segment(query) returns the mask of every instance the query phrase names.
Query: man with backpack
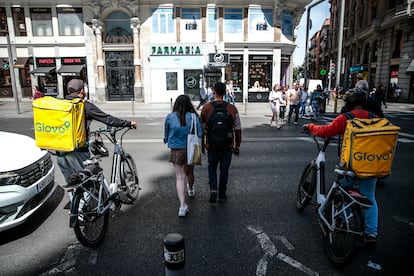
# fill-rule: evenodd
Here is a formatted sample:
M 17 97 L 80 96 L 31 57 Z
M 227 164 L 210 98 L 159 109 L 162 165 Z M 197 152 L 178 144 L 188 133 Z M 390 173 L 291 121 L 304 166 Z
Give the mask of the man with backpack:
M 216 203 L 218 194 L 218 201 L 222 203 L 226 201 L 226 193 L 229 169 L 233 152 L 237 157 L 239 154 L 239 149 L 241 141 L 241 124 L 239 114 L 237 108 L 233 105 L 225 102 L 223 98 L 226 94 L 226 84 L 219 82 L 214 85 L 213 93 L 214 95 L 214 100 L 204 105 L 201 113 L 200 120 L 203 126 L 203 149 L 206 148 L 208 152 L 208 168 L 210 191 L 210 203 Z M 217 168 L 220 163 L 220 172 L 219 181 L 217 178 Z

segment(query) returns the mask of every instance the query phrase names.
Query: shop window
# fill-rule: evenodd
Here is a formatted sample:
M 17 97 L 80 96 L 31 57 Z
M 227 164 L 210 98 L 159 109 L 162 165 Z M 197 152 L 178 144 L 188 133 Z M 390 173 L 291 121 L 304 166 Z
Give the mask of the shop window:
M 24 9 L 19 7 L 13 7 L 12 10 L 12 14 L 13 18 L 15 35 L 18 36 L 27 36 L 27 32 L 26 28 L 25 17 Z
M 7 17 L 6 13 L 5 8 L 1 7 L 0 10 L 0 36 L 6 36 L 8 33 Z
M 50 8 L 31 8 L 30 11 L 31 15 L 32 25 L 33 35 L 36 36 L 53 36 L 52 16 Z
M 207 8 L 207 27 L 208 33 L 216 33 L 217 31 L 217 9 L 215 8 Z
M 243 10 L 238 8 L 232 8 L 228 9 L 224 9 L 224 32 L 227 33 L 242 33 L 243 29 Z
M 264 56 L 256 55 L 254 56 L 250 56 L 249 67 L 249 91 L 269 91 L 269 88 L 271 88 L 271 64 L 272 56 Z
M 255 31 L 265 31 L 269 29 L 272 24 L 273 19 L 272 18 L 272 10 L 270 9 L 266 9 L 252 8 L 254 9 L 250 9 L 249 20 L 249 24 L 250 32 Z
M 84 32 L 83 31 L 83 19 L 82 8 L 64 7 L 66 8 L 57 8 L 58 17 L 59 33 L 60 36 L 83 36 Z
M 152 9 L 152 33 L 174 33 L 174 24 L 173 15 L 174 13 L 172 8 L 159 8 L 155 9 Z
M 183 8 L 182 11 L 182 19 L 185 23 L 185 29 L 188 30 L 196 30 L 199 28 L 200 16 L 200 9 L 196 8 Z

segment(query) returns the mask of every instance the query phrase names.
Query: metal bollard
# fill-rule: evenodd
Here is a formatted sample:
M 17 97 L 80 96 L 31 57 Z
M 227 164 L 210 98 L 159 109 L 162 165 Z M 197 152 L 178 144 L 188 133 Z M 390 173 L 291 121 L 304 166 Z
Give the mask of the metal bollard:
M 165 271 L 165 276 L 181 276 L 185 275 L 185 251 L 184 238 L 181 234 L 175 233 L 171 233 L 166 235 L 164 239 L 164 249 Z
M 247 115 L 247 108 L 248 98 L 245 98 L 245 115 Z
M 171 113 L 173 109 L 173 100 L 174 99 L 170 98 L 170 109 Z

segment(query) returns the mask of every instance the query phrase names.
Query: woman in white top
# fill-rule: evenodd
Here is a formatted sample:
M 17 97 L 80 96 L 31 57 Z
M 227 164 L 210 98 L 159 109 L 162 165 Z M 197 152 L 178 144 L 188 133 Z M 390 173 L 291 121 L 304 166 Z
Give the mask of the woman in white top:
M 270 124 L 271 127 L 277 127 L 278 130 L 282 127 L 279 124 L 279 120 L 280 106 L 281 104 L 285 104 L 287 103 L 283 100 L 280 86 L 277 84 L 273 86 L 273 90 L 269 93 L 269 101 L 272 113 L 273 113 L 272 116 Z

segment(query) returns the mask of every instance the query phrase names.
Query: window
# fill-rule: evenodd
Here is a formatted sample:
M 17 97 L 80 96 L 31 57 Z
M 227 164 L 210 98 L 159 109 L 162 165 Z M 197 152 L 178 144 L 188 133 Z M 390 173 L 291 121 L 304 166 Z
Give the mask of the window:
M 152 9 L 152 32 L 155 33 L 174 33 L 173 9 L 171 8 L 159 8 L 157 9 Z
M 254 9 L 250 9 L 250 25 L 249 23 L 250 32 L 255 31 L 264 31 L 269 29 L 272 25 L 272 20 L 273 22 L 272 15 L 272 11 L 271 9 L 267 9 L 253 8 Z
M 24 9 L 19 7 L 13 7 L 12 9 L 12 13 L 14 25 L 15 35 L 18 36 L 27 36 L 26 26 L 25 19 Z
M 243 27 L 243 20 L 242 22 L 243 16 L 242 10 L 241 8 L 239 9 L 235 8 L 233 9 L 224 9 L 224 21 L 225 19 L 224 28 L 224 32 L 227 33 L 242 33 Z
M 8 33 L 7 17 L 6 13 L 5 8 L 0 8 L 0 36 L 6 36 Z
M 188 30 L 197 30 L 199 26 L 200 20 L 200 9 L 196 8 L 183 8 L 182 11 L 182 19 L 185 23 L 185 29 Z
M 66 8 L 57 8 L 58 17 L 59 33 L 60 36 L 81 36 L 84 34 L 83 29 L 83 21 L 82 8 L 68 8 L 64 7 Z
M 53 36 L 52 18 L 51 9 L 49 8 L 31 8 L 30 10 L 32 23 L 33 35 L 36 36 Z
M 177 72 L 166 72 L 166 90 L 176 90 L 178 89 L 178 85 L 177 78 L 178 80 L 177 73 Z
M 215 8 L 208 8 L 207 11 L 207 29 L 208 33 L 216 33 L 217 31 L 217 9 Z
M 112 12 L 108 17 L 106 21 L 106 30 L 105 43 L 132 43 L 133 40 L 132 35 L 132 31 L 130 25 L 130 18 L 126 13 L 122 12 Z

